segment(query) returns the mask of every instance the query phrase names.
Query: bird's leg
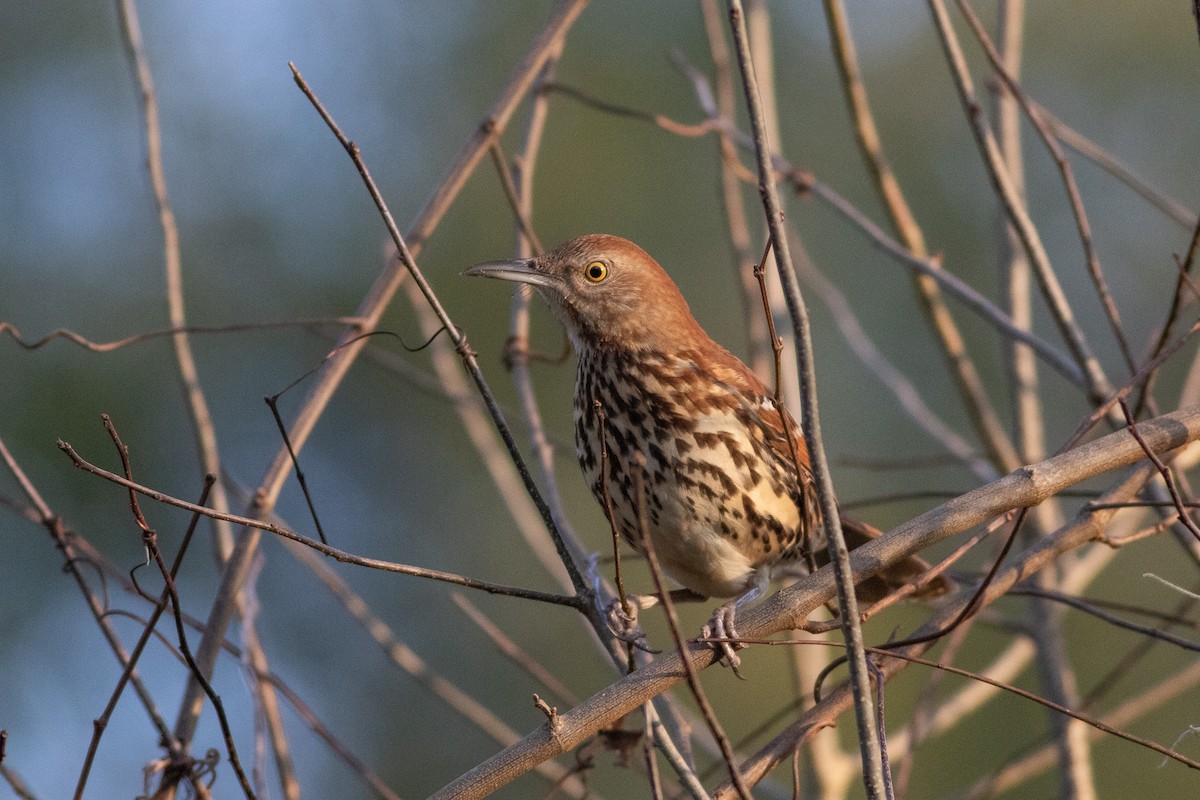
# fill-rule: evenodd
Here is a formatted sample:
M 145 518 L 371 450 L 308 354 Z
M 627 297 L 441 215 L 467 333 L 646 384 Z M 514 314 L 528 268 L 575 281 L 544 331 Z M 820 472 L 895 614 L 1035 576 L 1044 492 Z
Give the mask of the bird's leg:
M 625 595 L 625 602 L 616 597 L 606 604 L 603 600 L 607 593 L 603 591 L 603 578 L 598 567 L 599 553 L 593 553 L 588 558 L 585 572 L 592 586 L 596 607 L 611 633 L 619 639 L 649 653 L 659 652 L 648 646 L 645 634 L 638 623 L 638 615 L 640 610 L 651 607 L 661 601 L 657 595 Z
M 760 569 L 754 575 L 743 592 L 715 609 L 712 619 L 702 630 L 702 639 L 735 640 L 739 638 L 735 625 L 736 611 L 754 602 L 768 591 L 771 576 L 768 570 Z M 738 678 L 745 678 L 740 672 L 740 657 L 735 653 L 746 646 L 736 641 L 717 641 L 712 644 L 722 655 L 721 663 L 727 664 Z

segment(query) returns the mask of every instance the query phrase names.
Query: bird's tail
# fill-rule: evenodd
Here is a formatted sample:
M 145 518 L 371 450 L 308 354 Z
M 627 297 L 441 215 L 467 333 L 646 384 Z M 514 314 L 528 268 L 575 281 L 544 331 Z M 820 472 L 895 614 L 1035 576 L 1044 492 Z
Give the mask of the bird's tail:
M 930 565 L 919 557 L 910 556 L 885 568 L 871 577 L 857 583 L 857 594 L 861 602 L 875 602 L 902 587 L 913 582 L 929 569 Z M 840 518 L 847 547 L 851 550 L 883 535 L 879 529 L 843 513 Z M 948 593 L 953 587 L 953 583 L 942 574 L 923 583 L 913 595 L 919 599 L 929 599 Z

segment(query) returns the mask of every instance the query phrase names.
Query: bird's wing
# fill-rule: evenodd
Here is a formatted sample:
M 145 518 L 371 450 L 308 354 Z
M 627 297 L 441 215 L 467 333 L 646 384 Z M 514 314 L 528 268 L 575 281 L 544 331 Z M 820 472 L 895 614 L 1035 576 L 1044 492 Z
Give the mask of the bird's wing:
M 735 388 L 744 396 L 763 426 L 767 442 L 776 455 L 788 462 L 795 463 L 803 478 L 811 479 L 809 454 L 799 425 L 786 410 L 777 403 L 774 395 L 749 367 L 730 352 L 710 340 L 711 351 L 705 354 L 714 367 L 714 372 L 722 381 Z

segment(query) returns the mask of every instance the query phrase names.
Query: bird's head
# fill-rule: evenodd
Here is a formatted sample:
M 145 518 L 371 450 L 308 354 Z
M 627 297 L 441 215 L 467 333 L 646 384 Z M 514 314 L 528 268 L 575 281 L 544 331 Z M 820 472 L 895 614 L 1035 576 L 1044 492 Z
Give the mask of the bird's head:
M 577 350 L 608 347 L 635 349 L 659 349 L 677 347 L 697 335 L 704 336 L 677 287 L 660 265 L 640 247 L 620 237 L 603 234 L 591 234 L 571 240 L 537 258 L 482 263 L 465 270 L 467 275 L 489 277 L 530 284 L 536 287 L 565 326 Z

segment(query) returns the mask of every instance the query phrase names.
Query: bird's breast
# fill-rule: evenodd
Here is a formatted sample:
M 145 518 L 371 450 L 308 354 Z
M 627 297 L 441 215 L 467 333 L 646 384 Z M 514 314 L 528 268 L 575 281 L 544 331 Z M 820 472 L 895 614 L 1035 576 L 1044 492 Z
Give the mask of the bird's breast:
M 803 494 L 796 467 L 770 445 L 771 432 L 760 422 L 762 398 L 751 397 L 707 374 L 695 359 L 658 353 L 627 354 L 585 351 L 581 354 L 575 400 L 575 431 L 578 457 L 586 480 L 603 508 L 609 509 L 619 532 L 641 551 L 640 515 L 665 571 L 686 587 L 709 596 L 732 596 L 743 589 L 755 569 L 784 557 L 804 533 Z

